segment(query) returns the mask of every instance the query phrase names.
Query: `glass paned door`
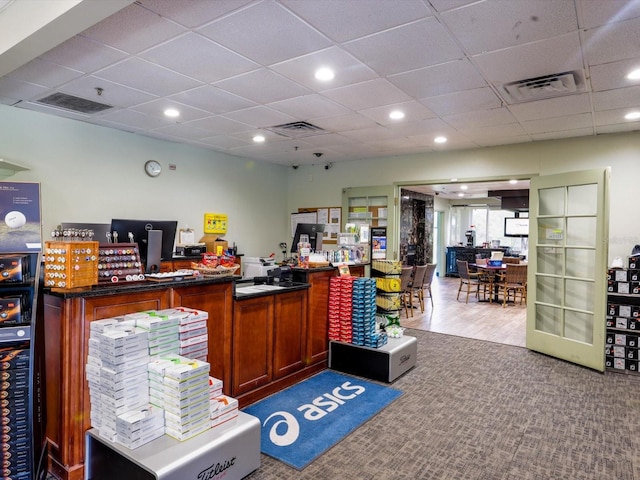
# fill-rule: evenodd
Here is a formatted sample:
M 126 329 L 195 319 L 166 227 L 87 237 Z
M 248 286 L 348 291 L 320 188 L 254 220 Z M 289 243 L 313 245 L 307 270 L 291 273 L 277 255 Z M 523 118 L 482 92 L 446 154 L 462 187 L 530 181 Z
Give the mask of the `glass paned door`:
M 607 190 L 609 170 L 603 169 L 532 178 L 530 189 L 530 227 L 528 283 L 527 348 L 598 370 L 604 371 L 604 356 L 606 289 L 607 230 L 608 206 Z

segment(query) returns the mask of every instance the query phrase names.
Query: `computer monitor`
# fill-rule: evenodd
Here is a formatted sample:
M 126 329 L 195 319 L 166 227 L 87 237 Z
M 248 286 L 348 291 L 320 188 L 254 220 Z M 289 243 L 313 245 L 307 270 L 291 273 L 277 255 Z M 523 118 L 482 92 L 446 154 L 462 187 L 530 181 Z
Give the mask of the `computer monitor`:
M 504 237 L 528 237 L 529 229 L 529 218 L 525 217 L 506 217 L 504 225 Z
M 161 260 L 171 260 L 173 256 L 175 239 L 177 228 L 177 221 L 160 221 L 146 220 L 124 219 L 112 219 L 111 224 L 111 232 L 118 232 L 118 243 L 130 243 L 128 234 L 130 231 L 133 235 L 133 241 L 138 244 L 141 260 L 144 264 L 147 258 L 148 244 L 148 232 L 151 230 L 158 230 L 162 231 Z
M 296 229 L 291 249 L 291 252 L 297 252 L 298 244 L 300 241 L 300 236 L 304 234 L 308 235 L 312 250 L 317 251 L 322 250 L 322 240 L 324 229 L 324 224 L 297 223 Z

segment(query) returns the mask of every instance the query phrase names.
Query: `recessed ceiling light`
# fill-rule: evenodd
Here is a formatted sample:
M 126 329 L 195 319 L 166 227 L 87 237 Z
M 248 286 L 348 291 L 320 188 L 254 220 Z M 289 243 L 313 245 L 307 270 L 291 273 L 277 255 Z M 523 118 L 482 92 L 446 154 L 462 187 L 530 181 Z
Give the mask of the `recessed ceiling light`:
M 468 186 L 466 185 L 461 185 L 460 189 L 461 188 L 463 190 L 467 190 L 468 188 Z
M 436 143 L 440 143 L 439 144 L 445 143 L 447 142 L 447 138 L 443 136 L 439 136 L 434 139 L 435 144 Z
M 459 194 L 458 192 L 458 197 L 464 197 L 465 194 L 461 192 Z
M 176 109 L 173 108 L 169 108 L 164 111 L 164 115 L 168 117 L 172 117 L 172 118 L 180 116 L 180 112 Z
M 262 135 L 256 135 L 253 137 L 253 141 L 257 143 L 260 143 L 265 141 L 265 137 Z
M 635 120 L 640 119 L 640 111 L 635 111 L 627 114 L 626 114 L 624 118 L 628 120 Z
M 630 72 L 627 76 L 628 79 L 633 80 L 640 80 L 640 68 L 639 68 Z
M 514 179 L 512 179 L 508 182 L 511 184 L 517 184 L 518 182 L 518 180 Z
M 455 182 L 459 179 L 455 178 L 451 178 L 450 182 L 451 180 L 451 182 Z
M 328 81 L 332 80 L 335 76 L 335 73 L 330 68 L 324 67 L 319 69 L 315 72 L 315 78 L 321 81 Z
M 405 117 L 405 116 L 404 112 L 398 110 L 394 110 L 389 114 L 389 118 L 395 120 L 401 119 Z

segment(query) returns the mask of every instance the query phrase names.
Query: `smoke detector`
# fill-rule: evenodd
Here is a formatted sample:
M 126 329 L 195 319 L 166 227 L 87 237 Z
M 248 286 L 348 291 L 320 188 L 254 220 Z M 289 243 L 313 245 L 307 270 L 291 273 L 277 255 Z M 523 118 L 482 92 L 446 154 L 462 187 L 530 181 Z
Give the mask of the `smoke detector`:
M 499 89 L 503 95 L 507 103 L 512 104 L 547 99 L 567 95 L 580 93 L 586 91 L 586 87 L 583 74 L 580 70 L 560 73 L 505 83 Z

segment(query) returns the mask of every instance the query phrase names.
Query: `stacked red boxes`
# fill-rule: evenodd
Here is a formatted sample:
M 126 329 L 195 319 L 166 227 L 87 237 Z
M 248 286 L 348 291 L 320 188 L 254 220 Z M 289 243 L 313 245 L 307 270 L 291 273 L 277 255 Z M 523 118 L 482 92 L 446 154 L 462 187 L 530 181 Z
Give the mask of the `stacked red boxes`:
M 28 419 L 29 397 L 29 359 L 30 351 L 27 344 L 0 348 L 0 372 L 2 376 L 2 381 L 0 385 L 0 400 L 2 404 L 1 421 L 3 428 L 3 433 L 0 446 L 2 452 L 3 478 L 30 478 L 31 463 L 30 436 Z
M 351 343 L 352 339 L 352 306 L 353 282 L 358 277 L 348 276 L 341 277 L 332 277 L 330 281 L 329 298 L 329 340 L 340 341 Z

